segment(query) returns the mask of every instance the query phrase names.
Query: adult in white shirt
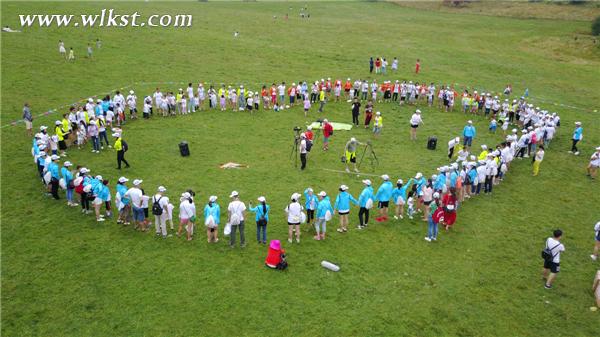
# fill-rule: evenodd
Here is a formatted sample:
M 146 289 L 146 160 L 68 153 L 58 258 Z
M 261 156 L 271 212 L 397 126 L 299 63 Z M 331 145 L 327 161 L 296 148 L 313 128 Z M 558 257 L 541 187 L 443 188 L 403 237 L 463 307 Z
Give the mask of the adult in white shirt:
M 137 118 L 137 97 L 132 89 L 129 93 L 128 97 L 127 95 L 126 101 L 129 108 L 131 117 L 133 118 Z
M 292 244 L 293 233 L 295 229 L 296 235 L 296 242 L 300 244 L 300 226 L 302 218 L 302 213 L 303 207 L 299 204 L 300 194 L 294 192 L 291 197 L 291 203 L 285 208 L 285 212 L 287 216 L 288 228 L 288 242 Z
M 192 102 L 194 95 L 194 89 L 191 82 L 189 84 L 188 82 L 187 93 L 187 98 L 189 99 L 189 103 L 187 106 L 187 111 L 188 113 L 192 112 L 193 105 Z
M 239 200 L 239 194 L 237 191 L 233 191 L 230 196 L 232 200 L 228 206 L 228 222 L 231 226 L 230 241 L 230 247 L 234 248 L 235 244 L 236 229 L 239 229 L 240 235 L 240 244 L 242 248 L 245 247 L 245 238 L 244 225 L 246 206 L 243 202 Z
M 169 210 L 169 198 L 164 195 L 167 189 L 163 186 L 159 186 L 157 192 L 152 199 L 152 212 L 155 217 L 155 223 L 156 235 L 158 236 L 162 235 L 163 239 L 167 239 L 167 221 L 170 217 Z
M 157 109 L 160 109 L 163 99 L 163 95 L 159 88 L 156 88 L 156 90 L 154 94 L 153 92 L 153 97 Z
M 595 236 L 595 245 L 593 250 L 593 254 L 589 256 L 593 259 L 592 260 L 596 261 L 598 257 L 598 254 L 600 250 L 600 221 L 599 221 L 595 224 L 594 228 Z
M 597 147 L 595 152 L 594 152 L 590 158 L 590 161 L 587 168 L 587 174 L 591 179 L 595 179 L 597 175 L 598 168 L 600 168 L 600 147 Z
M 133 212 L 134 228 L 135 229 L 141 228 L 142 231 L 146 231 L 145 216 L 143 206 L 143 193 L 141 189 L 141 185 L 144 180 L 138 179 L 133 180 L 133 186 L 125 193 L 125 197 L 130 198 Z
M 544 261 L 543 277 L 546 281 L 545 282 L 545 289 L 552 289 L 552 284 L 555 279 L 557 274 L 560 270 L 560 257 L 561 253 L 565 251 L 565 247 L 560 241 L 563 233 L 560 229 L 556 229 L 553 233 L 553 237 L 549 237 L 546 241 L 546 246 L 550 251 L 552 258 Z
M 113 101 L 115 104 L 115 106 L 117 102 L 118 104 L 119 102 L 120 106 L 124 106 L 125 100 L 124 96 L 119 92 L 121 91 L 116 91 L 116 93 L 114 97 L 113 96 Z
M 301 133 L 301 140 L 299 146 L 300 155 L 301 163 L 301 170 L 303 170 L 306 168 L 307 158 L 307 144 L 306 137 L 305 133 Z
M 458 137 L 451 139 L 448 143 L 448 159 L 451 160 L 454 153 L 455 148 L 460 142 L 460 137 Z
M 424 123 L 421 117 L 421 112 L 418 108 L 413 115 L 412 115 L 410 120 L 411 130 L 411 140 L 416 140 L 417 138 L 417 128 L 418 128 L 420 124 L 424 124 Z
M 192 196 L 189 192 L 184 192 L 181 196 L 180 201 L 179 212 L 179 216 L 180 222 L 178 230 L 177 235 L 180 236 L 184 225 L 187 233 L 187 240 L 190 241 L 192 240 L 193 231 L 194 227 L 194 222 L 196 215 L 196 208 Z

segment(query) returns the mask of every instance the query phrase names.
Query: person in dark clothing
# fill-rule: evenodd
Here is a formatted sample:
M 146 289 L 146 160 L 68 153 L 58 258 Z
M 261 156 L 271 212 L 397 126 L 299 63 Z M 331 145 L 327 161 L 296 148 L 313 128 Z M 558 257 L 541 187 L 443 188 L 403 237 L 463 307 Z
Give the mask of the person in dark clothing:
M 357 100 L 359 99 L 355 98 L 352 104 L 352 123 L 356 126 L 360 125 L 359 124 L 359 119 L 358 119 L 360 111 L 361 103 Z

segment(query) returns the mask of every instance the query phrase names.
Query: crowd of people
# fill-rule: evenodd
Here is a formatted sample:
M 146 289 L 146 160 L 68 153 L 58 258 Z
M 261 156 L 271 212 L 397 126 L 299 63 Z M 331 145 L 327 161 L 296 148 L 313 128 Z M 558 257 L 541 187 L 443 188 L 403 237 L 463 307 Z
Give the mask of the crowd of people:
M 310 186 L 302 193 L 293 193 L 283 212 L 288 224 L 288 243 L 300 243 L 302 224 L 314 229 L 313 240 L 326 240 L 327 225 L 338 213 L 339 225 L 336 231 L 344 235 L 349 230 L 352 205 L 358 208 L 357 229 L 368 229 L 371 210 L 377 208 L 376 223 L 390 221 L 390 207 L 394 221 L 417 216 L 428 224 L 425 240 L 431 242 L 438 240 L 438 225 L 449 231 L 456 222 L 457 211 L 467 200 L 481 194 L 492 193 L 494 186 L 501 183 L 515 159 L 531 158 L 533 175 L 537 175 L 545 153 L 560 125 L 560 116 L 533 106 L 523 97 L 508 103 L 489 93 L 479 94 L 465 91 L 463 95 L 463 112 L 482 115 L 490 120 L 489 132 L 496 132 L 492 122 L 497 121 L 503 133 L 503 140 L 494 146 L 480 145 L 479 154 L 474 151 L 473 142 L 478 133 L 470 120 L 460 134 L 448 141 L 448 164 L 437 168 L 437 173 L 427 176 L 420 172 L 405 181 L 399 177 L 393 185 L 390 175 L 382 174 L 380 186 L 375 191 L 369 179 L 362 180 L 362 189 L 356 198 L 351 194 L 349 185 L 341 184 L 332 201 L 326 191 L 315 192 Z M 72 106 L 62 119 L 55 122 L 54 134 L 49 134 L 47 126 L 41 126 L 33 138 L 32 153 L 41 179 L 47 187 L 47 194 L 60 200 L 59 189 L 65 190 L 68 206 L 81 207 L 81 213 L 94 213 L 98 222 L 113 217 L 112 203 L 114 199 L 116 222 L 140 231 L 148 231 L 153 217 L 156 236 L 170 237 L 169 230 L 192 241 L 196 225 L 204 220 L 207 242 L 216 243 L 221 219 L 225 220 L 224 233 L 229 236 L 229 245 L 234 248 L 239 231 L 240 245 L 246 246 L 245 225 L 248 211 L 253 212 L 256 225 L 256 239 L 259 244 L 267 244 L 267 226 L 271 217 L 271 208 L 264 195 L 258 197 L 256 206 L 242 201 L 238 192 L 231 192 L 226 212 L 222 217 L 217 195 L 209 196 L 202 212 L 202 220 L 197 220 L 196 195 L 191 189 L 180 194 L 178 211 L 179 225 L 176 230 L 173 219 L 176 206 L 169 200 L 165 186 L 159 186 L 154 192 L 146 193 L 142 179 L 136 179 L 128 186 L 129 179 L 123 176 L 117 180 L 113 194 L 108 180 L 99 175 L 92 175 L 90 169 L 65 161 L 60 165 L 60 160 L 67 156 L 68 146 L 82 148 L 90 141 L 93 154 L 108 150 L 117 152 L 118 168 L 129 163 L 123 158 L 128 146 L 122 138 L 123 127 L 129 120 L 138 118 L 138 98 L 132 89 L 126 98 L 120 91 L 95 101 L 90 98 L 82 106 Z M 278 111 L 293 106 L 298 98 L 306 102 L 303 106 L 306 111 L 313 102 L 323 102 L 344 95 L 352 105 L 353 124 L 358 124 L 361 102 L 366 100 L 364 127 L 370 127 L 374 101 L 416 105 L 422 100 L 432 107 L 437 96 L 439 108 L 451 112 L 456 91 L 444 85 L 435 96 L 435 86 L 385 81 L 382 86 L 364 81 L 347 82 L 323 80 L 309 86 L 304 83 L 286 88 L 285 82 L 259 92 L 246 91 L 242 85 L 235 89 L 223 85 L 217 91 L 211 85 L 206 92 L 201 82 L 195 89 L 191 82 L 186 90 L 180 89 L 176 95 L 171 92 L 163 94 L 158 87 L 154 93 L 143 98 L 142 116 L 147 119 L 156 111 L 163 116 L 191 113 L 205 108 L 204 100 L 209 100 L 208 109 L 256 110 L 261 106 Z M 301 134 L 300 153 L 305 168 L 306 155 L 315 136 L 310 127 Z M 356 149 L 364 143 L 352 138 L 345 147 L 346 164 L 356 163 Z M 577 143 L 584 137 L 581 122 L 575 122 L 570 153 L 578 155 Z M 410 119 L 411 139 L 416 139 L 416 129 L 424 122 L 417 108 Z M 594 179 L 600 163 L 600 146 L 592 156 L 587 173 Z M 323 122 L 323 150 L 328 150 L 328 140 L 334 130 L 325 118 Z M 28 131 L 32 129 L 32 119 L 29 104 L 24 105 L 24 117 Z M 374 134 L 380 134 L 382 125 L 381 112 L 376 112 Z M 112 144 L 107 140 L 108 129 L 116 141 Z M 365 95 L 361 88 L 371 89 L 372 96 Z M 269 249 L 281 246 L 272 242 Z M 591 258 L 597 257 L 597 245 Z M 557 269 L 548 268 L 551 276 Z M 509 124 L 517 127 L 508 132 Z

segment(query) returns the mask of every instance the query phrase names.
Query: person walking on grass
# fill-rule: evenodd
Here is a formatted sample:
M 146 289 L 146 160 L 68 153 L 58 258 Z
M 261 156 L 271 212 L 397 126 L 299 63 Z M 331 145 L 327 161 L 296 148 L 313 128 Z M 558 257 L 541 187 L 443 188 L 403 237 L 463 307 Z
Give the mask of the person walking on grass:
M 315 226 L 316 234 L 314 237 L 315 240 L 325 240 L 326 232 L 326 225 L 328 221 L 332 219 L 334 211 L 331 205 L 330 200 L 325 191 L 321 191 L 318 195 L 319 200 L 317 206 Z
M 296 236 L 296 242 L 300 244 L 300 225 L 302 221 L 302 211 L 303 207 L 300 205 L 299 200 L 301 196 L 297 193 L 293 193 L 291 197 L 291 203 L 287 205 L 284 210 L 286 214 L 287 218 L 288 228 L 288 242 L 292 244 L 293 234 L 295 230 Z
M 207 204 L 205 205 L 204 212 L 205 223 L 207 235 L 207 241 L 210 243 L 219 241 L 218 236 L 218 226 L 220 222 L 220 207 L 217 203 L 217 196 L 210 196 Z
M 125 196 L 128 190 L 126 184 L 130 180 L 124 177 L 119 177 L 116 187 L 116 193 L 115 202 L 117 206 L 118 212 L 117 224 L 130 225 L 131 219 L 131 199 Z
M 180 236 L 184 226 L 187 234 L 187 241 L 191 241 L 193 236 L 196 219 L 196 208 L 191 193 L 187 192 L 183 192 L 180 199 L 179 214 L 179 227 L 177 232 L 177 236 Z
M 239 198 L 239 194 L 237 191 L 233 191 L 230 195 L 231 201 L 228 206 L 228 222 L 231 226 L 230 241 L 230 247 L 235 248 L 236 230 L 239 230 L 240 234 L 240 247 L 244 248 L 246 246 L 245 237 L 245 216 L 246 206 Z
M 380 112 L 378 110 L 374 119 L 373 137 L 374 136 L 376 139 L 381 133 L 383 125 L 383 117 L 382 117 Z
M 30 109 L 29 103 L 25 102 L 23 108 L 23 113 L 22 118 L 25 124 L 27 133 L 29 137 L 33 136 L 33 116 Z
M 357 140 L 357 139 L 353 137 L 346 143 L 345 148 L 345 161 L 346 169 L 345 167 L 346 172 L 350 172 L 349 165 L 351 162 L 355 172 L 359 172 L 356 161 L 356 152 L 359 145 L 365 145 Z
M 348 218 L 350 211 L 350 204 L 351 202 L 358 206 L 358 201 L 349 193 L 347 192 L 349 188 L 345 185 L 341 185 L 333 207 L 334 211 L 337 210 L 340 218 L 340 225 L 337 231 L 341 233 L 347 232 L 348 228 Z
M 362 191 L 359 196 L 358 203 L 359 207 L 360 207 L 358 215 L 359 221 L 358 229 L 362 229 L 368 226 L 369 217 L 369 213 L 370 209 L 372 209 L 374 201 L 373 200 L 374 198 L 372 185 L 371 180 L 367 179 L 362 181 L 364 187 Z
M 117 169 L 121 170 L 121 164 L 125 162 L 125 168 L 129 168 L 130 166 L 126 159 L 125 158 L 125 152 L 127 152 L 128 148 L 128 144 L 123 140 L 120 132 L 116 132 L 111 135 L 116 138 L 114 145 L 114 149 L 116 150 L 117 154 L 117 165 L 118 163 Z
M 544 151 L 544 146 L 540 144 L 534 156 L 533 167 L 533 176 L 537 176 L 539 172 L 541 162 L 543 161 L 545 152 Z
M 598 258 L 600 247 L 600 221 L 599 221 L 595 224 L 594 228 L 595 236 L 595 244 L 593 249 L 593 253 L 590 256 L 593 261 L 596 261 Z
M 51 178 L 50 179 L 50 189 L 52 197 L 56 200 L 60 200 L 58 193 L 60 176 L 58 163 L 61 157 L 57 155 L 53 155 L 49 158 L 51 158 L 51 162 L 47 166 L 46 171 L 50 173 Z
M 597 147 L 595 152 L 594 152 L 590 158 L 590 161 L 587 167 L 587 176 L 591 178 L 591 179 L 595 179 L 597 175 L 598 168 L 600 168 L 600 147 Z
M 393 187 L 391 182 L 389 180 L 389 175 L 385 174 L 381 176 L 383 182 L 378 189 L 376 194 L 374 198 L 375 201 L 378 201 L 379 215 L 376 219 L 377 222 L 387 221 L 388 217 L 388 213 L 389 201 L 391 199 Z
M 354 98 L 351 108 L 352 116 L 352 123 L 356 126 L 358 127 L 359 125 L 359 120 L 360 108 L 361 104 L 358 99 L 359 98 Z
M 418 108 L 412 116 L 411 117 L 410 122 L 411 128 L 411 133 L 410 131 L 411 138 L 409 138 L 413 141 L 417 139 L 417 129 L 419 125 L 424 124 L 424 123 L 421 117 L 421 112 Z
M 326 91 L 325 93 L 326 88 L 324 86 L 322 87 L 321 88 L 319 94 L 319 101 L 320 105 L 318 111 L 318 112 L 322 113 L 325 105 L 326 103 Z
M 439 205 L 439 193 L 435 192 L 433 195 L 433 201 L 430 205 L 430 212 L 427 218 L 428 224 L 428 233 L 424 240 L 429 242 L 436 241 L 438 233 L 438 226 L 439 222 L 443 220 L 443 216 L 444 212 L 442 208 Z
M 577 121 L 579 122 L 575 122 L 575 128 L 573 132 L 572 141 L 572 145 L 571 150 L 568 151 L 568 153 L 571 153 L 575 155 L 579 155 L 579 151 L 577 147 L 577 145 L 583 138 L 583 130 L 581 122 Z
M 267 225 L 269 220 L 269 216 L 270 206 L 266 204 L 266 198 L 263 196 L 261 196 L 256 200 L 260 203 L 255 207 L 253 207 L 251 202 L 248 209 L 256 214 L 255 218 L 257 229 L 256 235 L 257 243 L 261 244 L 266 244 L 267 241 L 266 236 Z
M 170 217 L 169 212 L 168 203 L 169 205 L 169 198 L 165 196 L 166 188 L 163 186 L 159 186 L 156 193 L 152 199 L 152 213 L 155 218 L 155 224 L 156 236 L 161 236 L 162 234 L 163 239 L 167 239 L 167 219 Z
M 74 188 L 73 181 L 74 179 L 73 174 L 70 170 L 72 163 L 69 161 L 65 161 L 61 170 L 61 175 L 66 187 L 66 191 L 67 205 L 70 206 L 78 206 L 78 203 L 74 202 L 73 195 Z
M 444 211 L 444 216 L 443 214 L 445 230 L 448 231 L 451 226 L 455 223 L 456 219 L 456 211 L 458 202 L 457 201 L 456 192 L 455 188 L 451 187 L 448 192 L 448 193 L 443 196 L 442 200 L 442 204 Z
M 125 192 L 125 197 L 131 200 L 133 214 L 134 228 L 135 230 L 139 229 L 144 232 L 147 230 L 146 226 L 144 210 L 143 205 L 143 193 L 141 187 L 143 180 L 139 179 L 135 179 L 133 182 L 133 186 Z
M 307 214 L 307 223 L 309 227 L 313 226 L 315 222 L 315 212 L 317 208 L 319 201 L 312 188 L 308 187 L 304 192 L 305 202 L 305 207 Z
M 471 145 L 472 147 L 472 142 L 476 135 L 476 130 L 471 120 L 469 120 L 466 125 L 463 129 L 463 145 L 465 149 L 470 150 Z
M 553 236 L 548 238 L 546 241 L 546 249 L 548 249 L 551 256 L 547 259 L 544 260 L 543 278 L 545 281 L 544 287 L 547 289 L 551 289 L 554 281 L 556 277 L 560 270 L 560 257 L 561 253 L 565 251 L 565 247 L 560 241 L 562 237 L 563 233 L 560 229 L 553 230 Z
M 329 148 L 329 139 L 333 134 L 333 126 L 329 123 L 327 119 L 323 119 L 323 138 L 324 136 L 323 145 L 323 150 L 328 152 Z

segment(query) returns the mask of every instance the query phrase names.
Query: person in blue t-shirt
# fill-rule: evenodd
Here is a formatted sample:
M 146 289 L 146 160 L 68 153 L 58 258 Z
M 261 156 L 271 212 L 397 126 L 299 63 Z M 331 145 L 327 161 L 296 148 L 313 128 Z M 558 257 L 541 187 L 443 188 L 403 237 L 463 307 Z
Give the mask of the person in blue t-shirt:
M 360 208 L 358 216 L 359 218 L 359 222 L 358 229 L 362 229 L 368 226 L 369 215 L 369 211 L 373 206 L 373 189 L 371 185 L 371 180 L 367 179 L 362 181 L 365 186 L 360 195 L 359 196 L 358 203 Z
M 464 144 L 465 149 L 469 149 L 471 147 L 473 139 L 475 138 L 476 134 L 476 130 L 471 120 L 469 120 L 463 130 L 463 146 Z
M 387 221 L 388 217 L 387 218 L 389 204 L 389 200 L 391 199 L 393 187 L 391 182 L 389 180 L 389 175 L 385 174 L 380 177 L 383 179 L 383 182 L 378 189 L 374 199 L 376 201 L 378 201 L 379 215 L 376 219 L 377 222 Z
M 349 193 L 347 191 L 349 188 L 345 185 L 341 185 L 339 189 L 340 192 L 337 196 L 333 207 L 334 211 L 337 210 L 340 217 L 340 227 L 336 230 L 341 233 L 343 232 L 347 232 L 348 221 L 348 217 L 350 210 L 351 202 L 358 206 L 358 201 Z
M 577 147 L 577 143 L 582 140 L 583 136 L 583 129 L 581 126 L 581 122 L 575 122 L 575 127 L 572 139 L 572 147 L 570 151 L 567 152 L 572 153 L 576 155 L 579 155 L 579 151 Z

